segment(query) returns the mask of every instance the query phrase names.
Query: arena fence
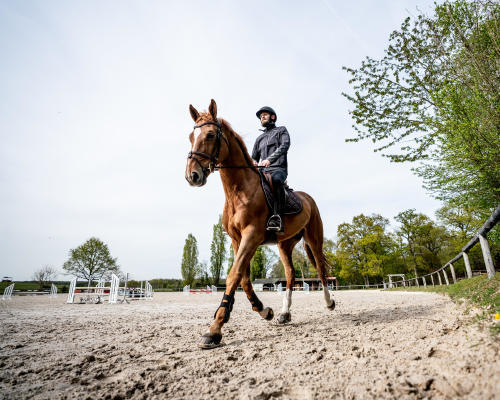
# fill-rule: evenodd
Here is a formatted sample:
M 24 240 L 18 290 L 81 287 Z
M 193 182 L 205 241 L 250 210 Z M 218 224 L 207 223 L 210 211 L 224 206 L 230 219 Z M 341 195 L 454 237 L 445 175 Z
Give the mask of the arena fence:
M 405 279 L 392 283 L 390 287 L 399 286 L 409 286 L 413 285 L 420 286 L 420 279 L 425 288 L 427 285 L 427 279 L 429 276 L 432 286 L 445 284 L 449 285 L 450 281 L 447 270 L 449 270 L 453 283 L 458 282 L 453 264 L 463 258 L 467 274 L 467 278 L 472 278 L 473 274 L 470 264 L 468 253 L 478 242 L 480 243 L 487 274 L 490 279 L 495 276 L 495 268 L 492 260 L 491 253 L 487 237 L 487 233 L 496 226 L 500 219 L 500 204 L 479 230 L 461 250 L 460 253 L 450 260 L 441 268 L 433 272 L 415 278 Z

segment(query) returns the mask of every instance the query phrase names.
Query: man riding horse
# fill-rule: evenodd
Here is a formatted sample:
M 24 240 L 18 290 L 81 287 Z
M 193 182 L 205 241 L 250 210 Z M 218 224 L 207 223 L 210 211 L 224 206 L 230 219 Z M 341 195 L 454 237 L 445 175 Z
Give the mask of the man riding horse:
M 250 262 L 258 247 L 266 242 L 270 234 L 265 228 L 268 212 L 265 190 L 260 190 L 261 176 L 255 167 L 256 159 L 272 172 L 273 180 L 283 183 L 286 177 L 286 152 L 290 144 L 288 133 L 284 127 L 275 127 L 276 113 L 270 108 L 260 110 L 257 114 L 266 130 L 257 141 L 252 160 L 243 140 L 233 129 L 227 121 L 217 116 L 217 105 L 212 98 L 208 112 L 199 113 L 191 104 L 189 110 L 195 125 L 189 136 L 191 145 L 186 164 L 185 177 L 191 186 L 198 187 L 205 185 L 209 176 L 215 171 L 219 171 L 225 195 L 225 202 L 222 218 L 224 229 L 231 238 L 234 251 L 234 263 L 228 275 L 222 300 L 214 315 L 214 319 L 208 331 L 202 337 L 198 347 L 209 350 L 220 345 L 222 338 L 222 328 L 229 320 L 233 307 L 236 289 L 241 285 L 253 309 L 265 320 L 272 320 L 275 312 L 269 307 L 265 307 L 253 289 L 250 276 Z M 283 306 L 278 318 L 278 323 L 287 323 L 291 321 L 292 294 L 295 284 L 295 278 L 292 253 L 295 246 L 302 238 L 307 256 L 317 271 L 322 283 L 324 299 L 328 309 L 333 311 L 336 302 L 331 298 L 326 277 L 327 269 L 331 267 L 323 251 L 323 226 L 319 210 L 313 198 L 305 192 L 295 191 L 303 206 L 298 213 L 286 215 L 287 226 L 283 233 L 275 237 L 287 279 L 286 290 L 283 300 Z M 200 213 L 206 208 L 200 207 Z M 275 210 L 278 216 L 280 210 Z
M 273 214 L 269 219 L 267 223 L 267 230 L 280 232 L 284 232 L 284 226 L 283 211 L 285 203 L 285 194 L 284 183 L 287 177 L 287 153 L 290 146 L 290 136 L 285 126 L 276 127 L 277 114 L 271 107 L 265 106 L 255 112 L 264 128 L 262 134 L 257 138 L 253 149 L 252 156 L 255 165 L 265 167 L 264 172 L 270 175 L 272 182 L 274 203 Z

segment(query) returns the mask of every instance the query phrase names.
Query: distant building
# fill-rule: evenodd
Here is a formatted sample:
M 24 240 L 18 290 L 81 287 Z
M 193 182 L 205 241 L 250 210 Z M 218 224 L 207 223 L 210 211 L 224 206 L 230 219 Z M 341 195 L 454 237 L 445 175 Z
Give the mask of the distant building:
M 2 278 L 2 282 L 12 282 L 13 280 L 13 278 L 12 277 L 8 277 L 6 276 Z
M 267 279 L 257 279 L 252 282 L 253 287 L 255 291 L 271 291 L 276 290 L 277 287 L 281 282 L 282 288 L 286 288 L 286 278 L 271 278 Z M 295 285 L 294 289 L 299 289 L 303 286 L 303 282 L 306 282 L 309 286 L 310 290 L 320 290 L 322 287 L 321 280 L 317 277 L 313 278 L 295 278 Z M 336 277 L 327 277 L 327 284 L 329 289 L 333 290 L 338 288 L 338 282 Z

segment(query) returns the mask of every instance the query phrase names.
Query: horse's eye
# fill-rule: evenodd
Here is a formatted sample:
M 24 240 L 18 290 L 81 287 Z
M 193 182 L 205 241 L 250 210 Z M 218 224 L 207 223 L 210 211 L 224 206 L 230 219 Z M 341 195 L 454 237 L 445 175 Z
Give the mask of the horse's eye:
M 216 136 L 212 133 L 208 133 L 207 135 L 207 139 L 212 139 Z

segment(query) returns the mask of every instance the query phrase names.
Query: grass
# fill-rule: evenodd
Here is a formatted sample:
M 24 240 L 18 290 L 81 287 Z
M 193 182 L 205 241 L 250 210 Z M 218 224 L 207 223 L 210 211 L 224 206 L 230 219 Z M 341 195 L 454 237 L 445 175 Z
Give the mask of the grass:
M 409 291 L 434 292 L 449 295 L 452 300 L 460 303 L 464 301 L 480 308 L 484 311 L 479 317 L 481 319 L 492 319 L 496 313 L 500 313 L 500 271 L 491 279 L 484 275 L 458 281 L 457 283 L 448 285 L 420 287 L 413 287 L 393 288 L 387 290 L 400 291 Z M 492 333 L 496 335 L 500 333 L 500 324 L 498 323 L 491 327 Z

